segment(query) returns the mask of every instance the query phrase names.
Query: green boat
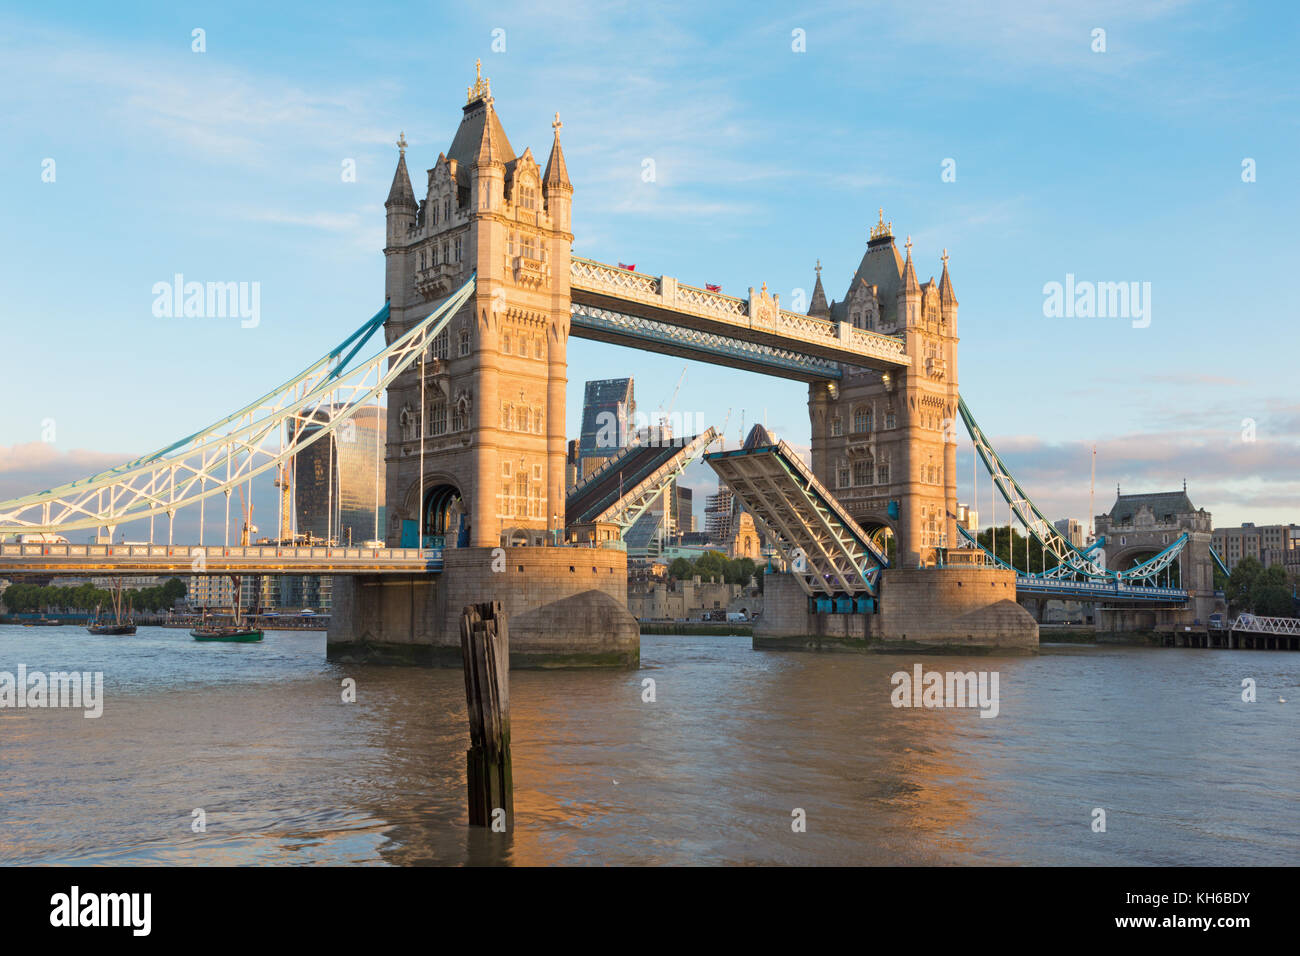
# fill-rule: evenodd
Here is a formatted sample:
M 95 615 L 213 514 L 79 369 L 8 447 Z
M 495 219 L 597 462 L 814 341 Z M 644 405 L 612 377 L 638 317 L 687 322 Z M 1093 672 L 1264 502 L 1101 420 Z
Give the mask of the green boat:
M 205 642 L 235 642 L 244 643 L 259 642 L 263 640 L 263 631 L 259 629 L 251 629 L 239 627 L 201 626 L 190 631 L 191 635 L 196 641 Z

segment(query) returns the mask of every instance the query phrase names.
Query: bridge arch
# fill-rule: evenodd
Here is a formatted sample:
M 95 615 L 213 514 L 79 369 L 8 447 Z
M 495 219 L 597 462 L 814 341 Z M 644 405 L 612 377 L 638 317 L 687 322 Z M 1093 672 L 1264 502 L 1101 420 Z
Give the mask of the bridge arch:
M 861 528 L 867 532 L 873 543 L 881 553 L 891 557 L 896 549 L 897 534 L 896 521 L 884 515 L 873 513 L 852 515 L 854 519 Z
M 1107 553 L 1105 557 L 1105 565 L 1110 571 L 1121 572 L 1127 571 L 1157 556 L 1168 547 L 1168 543 L 1150 542 L 1127 545 L 1112 553 Z M 1168 567 L 1159 573 L 1159 583 L 1164 584 L 1167 580 L 1170 586 L 1181 587 L 1181 561 L 1173 560 Z
M 438 482 L 425 489 L 423 506 L 421 510 L 423 518 L 423 533 L 427 536 L 443 536 L 450 539 L 447 544 L 453 546 L 461 526 L 462 518 L 466 513 L 465 504 L 458 487 L 450 482 Z

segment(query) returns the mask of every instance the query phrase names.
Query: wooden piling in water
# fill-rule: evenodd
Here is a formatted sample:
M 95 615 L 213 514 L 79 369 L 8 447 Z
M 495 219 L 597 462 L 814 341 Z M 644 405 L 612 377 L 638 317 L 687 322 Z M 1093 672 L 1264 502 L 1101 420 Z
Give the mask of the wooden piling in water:
M 507 830 L 513 829 L 513 802 L 509 718 L 509 645 L 507 619 L 499 601 L 465 606 L 460 621 L 461 642 L 471 740 L 471 746 L 467 753 L 467 781 L 469 822 L 471 826 L 492 826 L 494 810 L 504 810 L 504 823 Z

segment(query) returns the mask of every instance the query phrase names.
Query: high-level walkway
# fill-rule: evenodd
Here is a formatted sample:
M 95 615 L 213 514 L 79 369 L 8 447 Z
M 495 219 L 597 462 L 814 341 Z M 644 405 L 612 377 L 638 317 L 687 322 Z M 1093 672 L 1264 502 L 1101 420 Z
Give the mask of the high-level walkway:
M 891 371 L 911 364 L 901 338 L 779 308 L 778 300 L 764 290 L 752 290 L 747 300 L 682 284 L 673 277 L 643 274 L 575 256 L 570 266 L 571 326 L 572 335 L 692 359 L 716 362 L 756 372 L 810 382 L 841 378 L 840 364 Z

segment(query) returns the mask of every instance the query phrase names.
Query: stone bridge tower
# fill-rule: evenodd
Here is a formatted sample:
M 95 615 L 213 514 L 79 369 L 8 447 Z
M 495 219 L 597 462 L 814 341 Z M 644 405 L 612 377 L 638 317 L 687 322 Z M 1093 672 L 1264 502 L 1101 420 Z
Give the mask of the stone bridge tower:
M 1220 603 L 1215 595 L 1213 560 L 1210 553 L 1212 537 L 1212 514 L 1190 502 L 1185 485 L 1182 491 L 1122 495 L 1118 487 L 1116 501 L 1109 513 L 1095 516 L 1097 534 L 1106 538 L 1102 559 L 1107 569 L 1122 571 L 1153 557 L 1175 543 L 1182 534 L 1188 534 L 1188 542 L 1176 560 L 1159 582 L 1183 587 L 1190 594 L 1186 607 L 1156 611 L 1138 608 L 1098 609 L 1096 624 L 1099 631 L 1153 630 L 1161 626 L 1176 627 L 1191 626 L 1204 627 Z
M 387 458 L 388 544 L 415 546 L 422 520 L 424 541 L 441 536 L 448 546 L 495 547 L 502 545 L 547 543 L 564 514 L 566 353 L 570 314 L 571 187 L 560 142 L 558 113 L 549 157 L 543 170 L 529 148 L 516 156 L 495 110 L 487 79 L 478 74 L 469 91 L 451 147 L 427 170 L 426 197 L 417 203 L 407 170 L 404 138 L 387 203 L 386 292 L 391 309 L 385 333 L 390 343 L 422 318 L 473 274 L 478 278 L 475 293 L 431 347 L 422 378 L 418 361 L 389 386 Z
M 882 213 L 869 238 L 868 247 L 843 300 L 827 305 L 819 268 L 809 313 L 904 339 L 911 366 L 894 374 L 846 366 L 840 382 L 811 384 L 809 402 L 812 433 L 812 468 L 867 530 L 889 528 L 897 538 L 896 562 L 905 568 L 935 564 L 938 549 L 956 546 L 956 514 L 957 324 L 958 305 L 948 273 L 945 250 L 941 279 L 918 283 L 908 239 L 905 259 L 900 255 Z

